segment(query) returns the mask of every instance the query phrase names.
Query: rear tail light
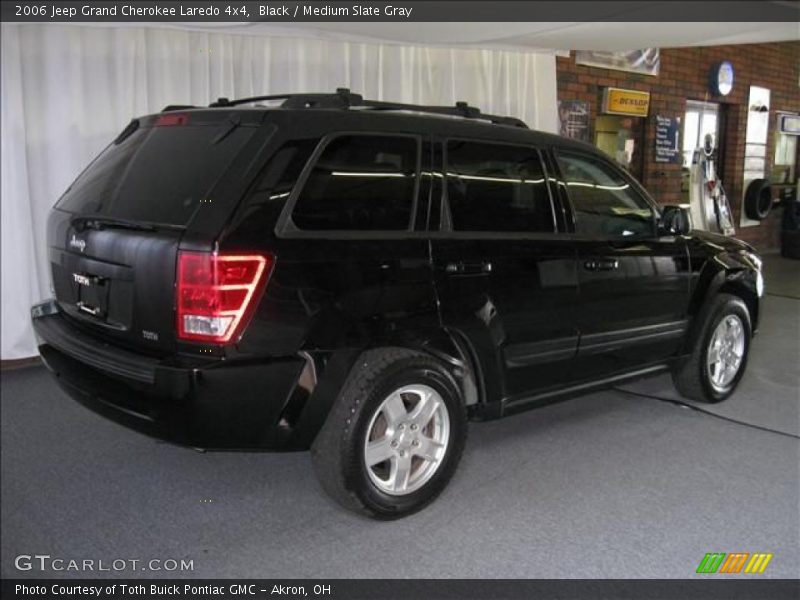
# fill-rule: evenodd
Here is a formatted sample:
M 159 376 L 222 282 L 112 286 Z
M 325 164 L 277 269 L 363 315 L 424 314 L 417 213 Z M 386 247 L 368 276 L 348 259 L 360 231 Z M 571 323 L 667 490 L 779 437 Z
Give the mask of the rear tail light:
M 177 280 L 177 330 L 179 339 L 221 344 L 237 340 L 271 272 L 275 258 L 270 255 L 244 254 L 231 255 L 190 252 L 179 252 Z

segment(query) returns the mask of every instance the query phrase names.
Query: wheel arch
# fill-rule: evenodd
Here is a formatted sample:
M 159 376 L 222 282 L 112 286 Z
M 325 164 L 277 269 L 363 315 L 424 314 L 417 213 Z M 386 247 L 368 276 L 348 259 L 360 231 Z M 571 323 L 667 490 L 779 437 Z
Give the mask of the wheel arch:
M 394 346 L 406 348 L 428 354 L 445 363 L 461 388 L 463 403 L 468 407 L 480 404 L 486 396 L 484 391 L 483 378 L 479 363 L 467 340 L 456 331 L 442 327 L 419 330 L 408 330 L 402 331 L 371 347 L 384 346 Z
M 295 426 L 298 445 L 302 447 L 310 447 L 323 425 L 360 355 L 368 350 L 384 347 L 400 347 L 430 355 L 445 364 L 459 386 L 464 404 L 470 412 L 475 412 L 484 403 L 485 395 L 482 376 L 478 360 L 472 352 L 466 340 L 456 332 L 442 328 L 423 330 L 406 330 L 362 346 L 343 348 L 328 352 L 306 352 L 302 353 L 316 376 Z
M 737 262 L 718 260 L 708 262 L 709 268 L 714 265 L 714 272 L 701 274 L 700 281 L 697 286 L 692 301 L 692 324 L 684 348 L 684 352 L 690 352 L 702 332 L 704 323 L 709 309 L 715 297 L 724 293 L 733 295 L 740 298 L 746 305 L 750 318 L 752 331 L 755 332 L 758 322 L 760 306 L 756 283 L 756 275 L 750 267 Z

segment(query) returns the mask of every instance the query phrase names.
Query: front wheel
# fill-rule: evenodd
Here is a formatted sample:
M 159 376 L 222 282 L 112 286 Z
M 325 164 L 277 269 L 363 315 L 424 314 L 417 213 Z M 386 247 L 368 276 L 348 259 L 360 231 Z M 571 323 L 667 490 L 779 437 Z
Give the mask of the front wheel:
M 343 506 L 377 518 L 388 519 L 404 516 L 421 509 L 435 498 L 445 487 L 455 470 L 464 446 L 467 430 L 466 413 L 458 386 L 447 368 L 439 361 L 429 355 L 401 348 L 382 348 L 365 352 L 356 363 L 312 448 L 312 459 L 317 476 L 324 489 Z
M 751 322 L 747 307 L 739 297 L 727 294 L 721 294 L 715 298 L 707 311 L 703 328 L 695 343 L 691 356 L 673 372 L 673 380 L 679 392 L 687 398 L 702 402 L 713 403 L 720 402 L 731 395 L 743 376 L 747 361 L 751 338 Z

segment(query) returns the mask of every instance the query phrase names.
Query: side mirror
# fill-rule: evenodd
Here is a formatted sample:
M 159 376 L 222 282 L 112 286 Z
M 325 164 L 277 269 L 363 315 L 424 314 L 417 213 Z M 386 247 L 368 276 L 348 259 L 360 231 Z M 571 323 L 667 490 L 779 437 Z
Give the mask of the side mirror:
M 661 233 L 667 235 L 687 235 L 691 230 L 691 223 L 690 214 L 688 209 L 678 205 L 668 205 L 663 207 L 660 224 Z

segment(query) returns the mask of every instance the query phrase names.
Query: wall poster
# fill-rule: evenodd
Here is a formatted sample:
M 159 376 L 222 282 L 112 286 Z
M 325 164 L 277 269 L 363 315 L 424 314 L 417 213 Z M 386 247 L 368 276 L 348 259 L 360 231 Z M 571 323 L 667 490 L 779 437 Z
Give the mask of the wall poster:
M 668 117 L 657 115 L 655 117 L 655 162 L 662 163 L 674 163 L 678 164 L 682 163 L 682 158 L 681 147 L 679 138 L 680 124 L 680 117 Z
M 623 51 L 590 51 L 580 50 L 576 51 L 576 63 L 584 65 L 631 72 L 654 76 L 659 75 L 660 65 L 660 48 L 646 48 L 637 50 Z
M 586 142 L 589 142 L 589 102 L 581 101 L 571 100 L 573 101 L 558 101 L 559 134 L 562 136 Z

